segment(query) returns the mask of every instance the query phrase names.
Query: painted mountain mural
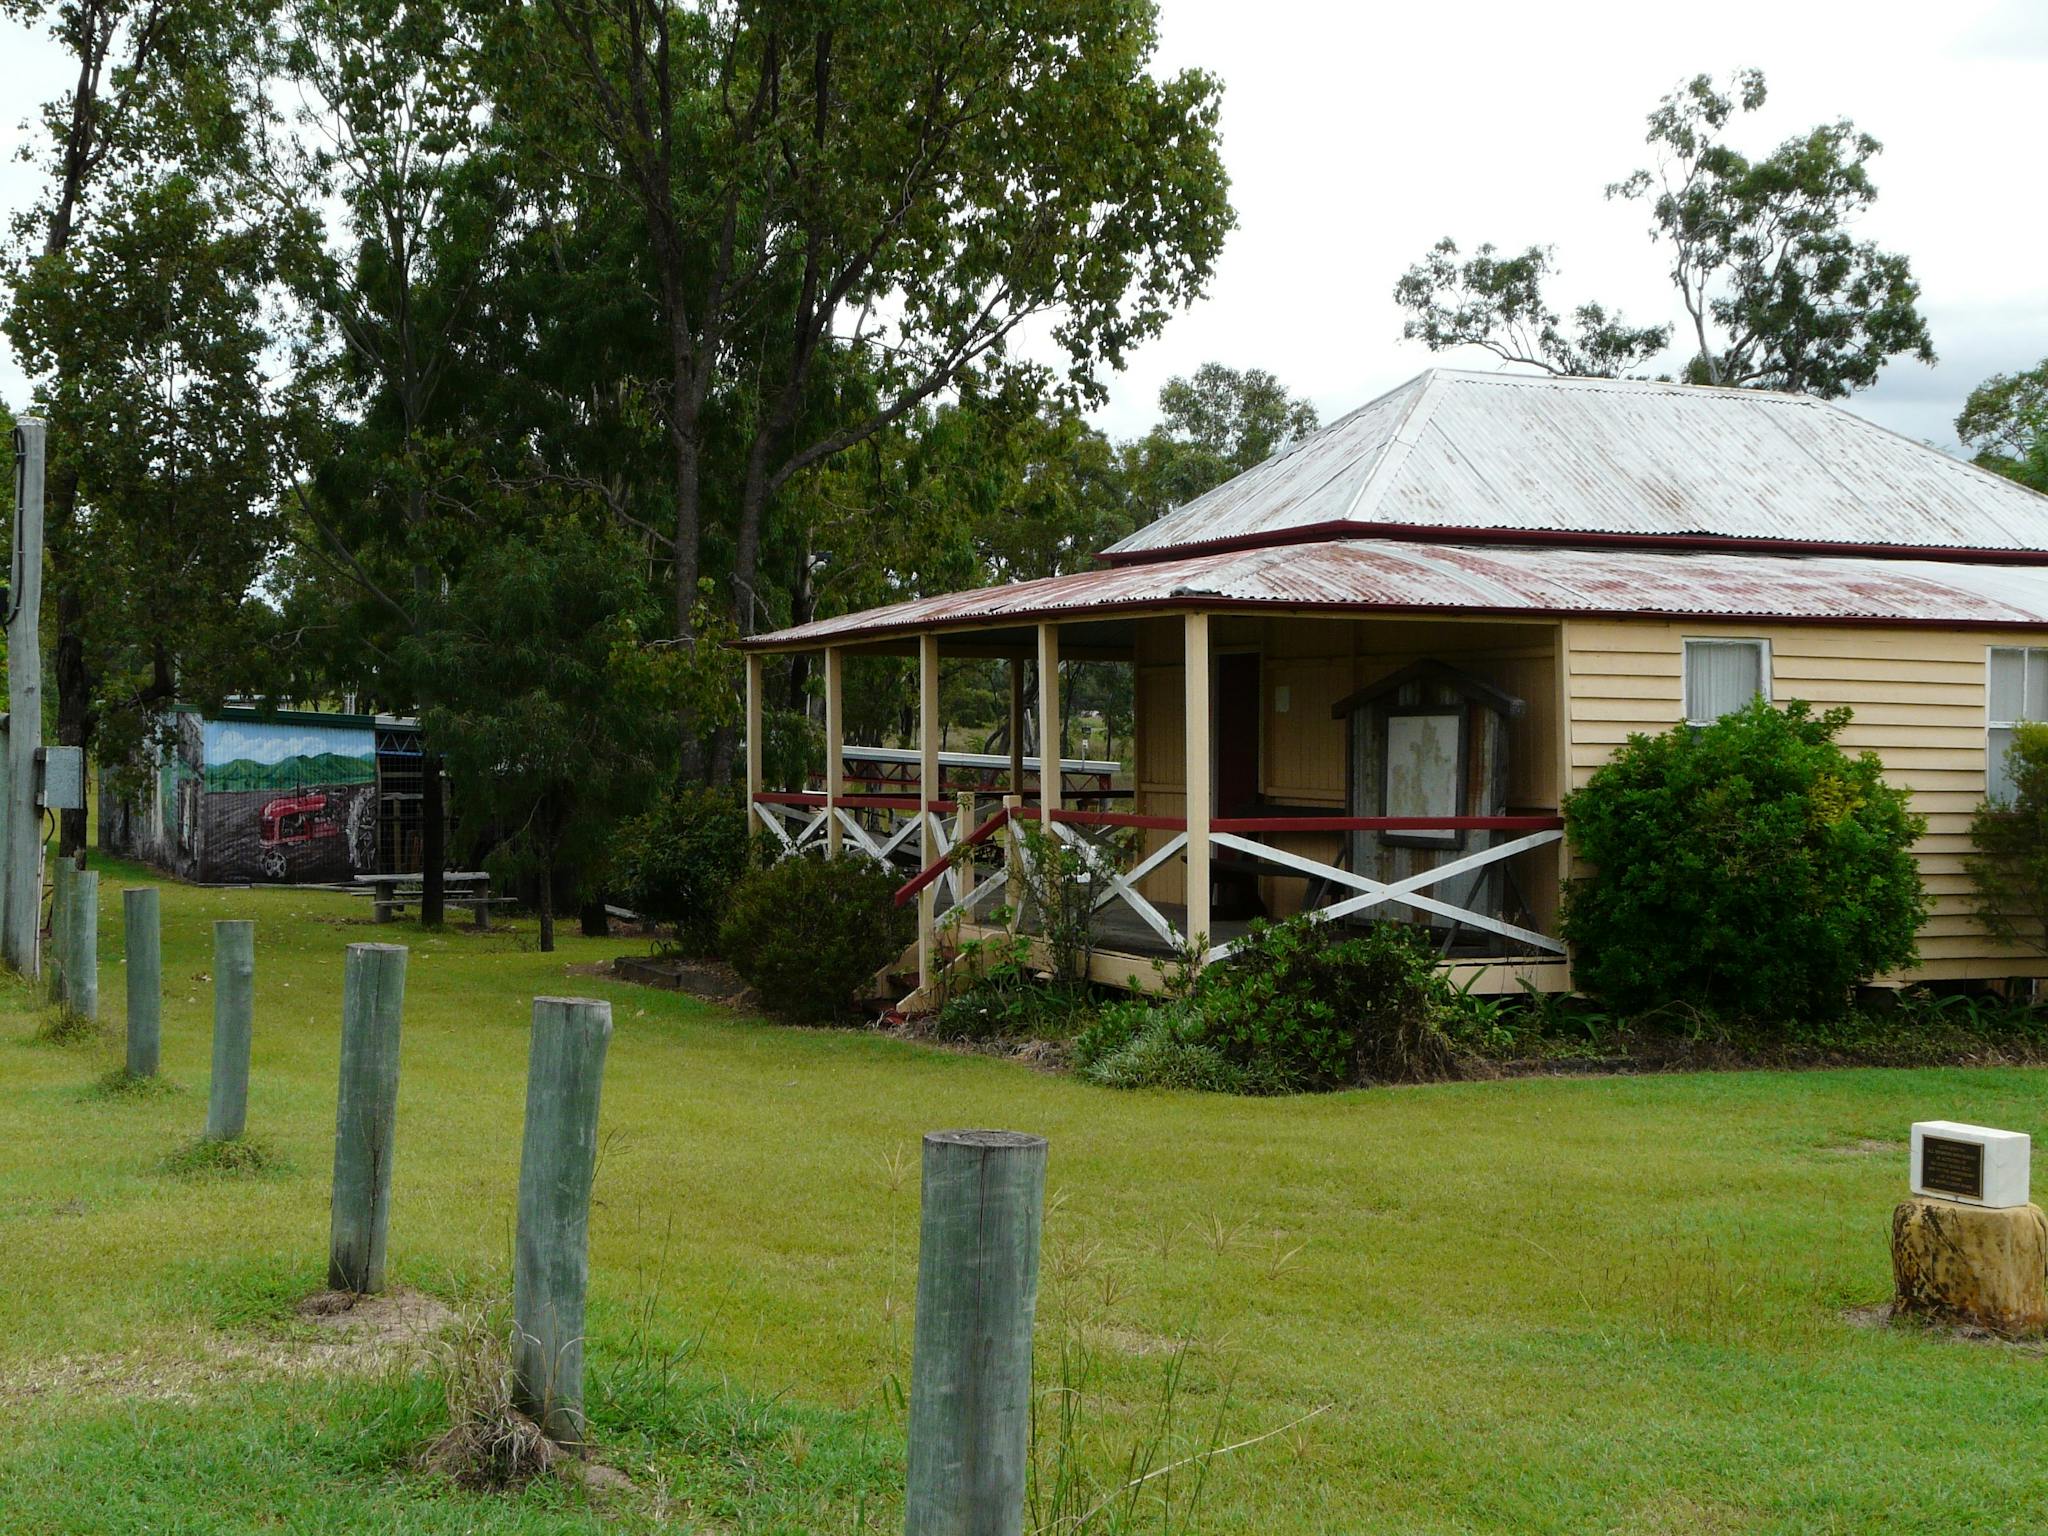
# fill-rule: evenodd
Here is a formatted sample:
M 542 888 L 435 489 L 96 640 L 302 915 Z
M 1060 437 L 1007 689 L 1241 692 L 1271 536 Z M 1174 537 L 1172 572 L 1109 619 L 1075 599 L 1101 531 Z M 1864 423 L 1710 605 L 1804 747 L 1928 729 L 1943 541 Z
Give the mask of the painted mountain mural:
M 374 758 L 329 752 L 285 756 L 271 762 L 239 757 L 225 762 L 208 761 L 204 767 L 205 788 L 210 792 L 273 790 L 295 790 L 312 786 L 338 786 L 372 783 L 375 778 Z

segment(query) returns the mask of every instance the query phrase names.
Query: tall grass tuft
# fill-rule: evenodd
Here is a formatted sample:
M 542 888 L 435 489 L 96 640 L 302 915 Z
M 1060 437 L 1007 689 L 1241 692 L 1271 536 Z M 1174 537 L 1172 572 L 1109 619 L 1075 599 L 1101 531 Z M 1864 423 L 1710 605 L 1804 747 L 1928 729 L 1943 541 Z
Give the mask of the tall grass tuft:
M 449 1425 L 429 1446 L 423 1459 L 428 1467 L 473 1490 L 502 1490 L 523 1485 L 570 1454 L 547 1437 L 536 1422 L 514 1406 L 514 1376 L 508 1321 L 501 1306 L 467 1310 L 434 1349 L 432 1371 L 443 1389 Z

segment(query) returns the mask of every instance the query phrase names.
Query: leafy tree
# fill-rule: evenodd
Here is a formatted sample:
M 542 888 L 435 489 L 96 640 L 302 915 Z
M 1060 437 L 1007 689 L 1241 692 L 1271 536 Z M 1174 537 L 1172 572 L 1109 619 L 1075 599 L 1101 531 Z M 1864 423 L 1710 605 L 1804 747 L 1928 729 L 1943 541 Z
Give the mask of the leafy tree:
M 1760 699 L 1704 729 L 1681 725 L 1659 735 L 1634 735 L 1563 808 L 1574 851 L 1591 869 L 1567 886 L 1562 932 L 1572 946 L 1574 975 L 1586 990 L 1627 1010 L 1682 1004 L 1711 1012 L 1770 1020 L 1804 1012 L 1831 1015 L 1846 1007 L 1852 986 L 1916 962 L 1916 934 L 1929 909 L 1912 849 L 1926 822 L 1909 810 L 1909 792 L 1887 784 L 1876 753 L 1847 754 L 1834 741 L 1852 713 L 1844 707 L 1816 715 L 1801 701 L 1780 710 Z
M 162 0 L 0 0 L 0 13 L 26 25 L 41 23 L 76 67 L 72 85 L 41 110 L 43 193 L 12 220 L 5 327 L 37 382 L 38 408 L 52 424 L 46 506 L 58 740 L 90 749 L 99 723 L 98 690 L 109 673 L 120 702 L 133 702 L 135 657 L 141 657 L 144 695 L 160 692 L 164 672 L 197 671 L 197 647 L 209 639 L 225 651 L 215 616 L 239 625 L 247 583 L 248 475 L 266 401 L 250 375 L 248 342 L 259 334 L 253 306 L 270 281 L 271 242 L 288 232 L 243 195 L 248 141 L 239 102 L 252 91 L 270 7 Z M 156 497 L 169 487 L 177 505 L 177 563 L 162 590 L 151 558 L 165 547 Z M 225 429 L 229 464 L 217 476 L 190 445 Z M 85 813 L 63 812 L 59 844 L 66 852 L 84 845 Z M 87 437 L 117 428 L 140 436 L 86 458 Z M 152 278 L 198 309 L 151 301 Z
M 1002 351 L 1019 324 L 1048 315 L 1079 389 L 1093 391 L 1096 365 L 1117 362 L 1205 283 L 1231 220 L 1215 133 L 1217 84 L 1198 70 L 1155 79 L 1156 20 L 1150 4 L 1080 0 L 1002 11 L 951 0 L 906 15 L 849 0 L 747 7 L 648 0 L 553 1 L 511 12 L 494 48 L 496 101 L 526 151 L 597 200 L 624 199 L 638 214 L 665 353 L 659 387 L 644 400 L 668 435 L 671 515 L 659 538 L 674 590 L 674 632 L 687 641 L 708 552 L 729 554 L 731 613 L 748 630 L 768 614 L 761 565 L 771 505 L 794 478 L 907 417 Z M 837 358 L 852 352 L 873 385 L 872 396 L 842 395 L 843 416 L 817 409 Z M 738 453 L 731 484 L 707 480 L 708 461 L 727 432 Z
M 503 861 L 536 878 L 542 951 L 553 950 L 558 885 L 573 885 L 577 871 L 602 857 L 614 818 L 644 803 L 670 773 L 674 674 L 642 641 L 662 621 L 661 603 L 622 536 L 587 519 L 557 512 L 505 531 L 478 550 L 438 602 L 434 620 L 405 643 L 419 649 L 418 664 L 439 669 L 444 682 L 422 717 L 423 732 L 443 752 L 470 819 L 488 826 Z
M 1981 925 L 1997 940 L 2048 955 L 2048 725 L 2027 722 L 2016 729 L 2007 760 L 2014 793 L 2010 804 L 1982 803 L 1973 820 L 1970 833 L 1978 854 L 1967 865 L 1976 897 L 1976 915 Z
M 1189 377 L 1172 377 L 1160 391 L 1161 423 L 1124 449 L 1123 458 L 1133 504 L 1132 526 L 1142 526 L 1268 458 L 1290 442 L 1318 428 L 1317 412 L 1307 400 L 1290 396 L 1276 376 L 1262 369 L 1238 370 L 1210 361 Z
M 1973 389 L 1955 423 L 1959 439 L 1975 452 L 1974 463 L 2048 494 L 2048 358 L 2034 368 L 2012 374 L 1997 374 Z
M 1763 106 L 1766 93 L 1762 72 L 1748 69 L 1723 86 L 1700 74 L 1663 98 L 1647 119 L 1658 162 L 1608 186 L 1607 196 L 1647 206 L 1652 238 L 1669 253 L 1670 275 L 1691 332 L 1692 355 L 1683 372 L 1692 383 L 1777 389 L 1835 399 L 1873 383 L 1888 360 L 1904 355 L 1930 363 L 1936 359 L 1908 258 L 1855 237 L 1854 222 L 1877 198 L 1869 167 L 1882 146 L 1845 119 L 1792 138 L 1756 160 L 1727 144 L 1722 133 L 1737 116 Z M 1446 238 L 1399 279 L 1394 298 L 1410 313 L 1403 334 L 1436 350 L 1475 344 L 1503 359 L 1560 374 L 1616 376 L 1646 365 L 1671 342 L 1671 326 L 1633 326 L 1606 305 L 1579 305 L 1569 330 L 1542 292 L 1553 271 L 1551 250 L 1540 245 L 1504 258 L 1489 244 L 1461 263 L 1457 243 Z
M 1645 365 L 1670 344 L 1672 326 L 1634 327 L 1593 301 L 1574 309 L 1572 332 L 1543 296 L 1543 283 L 1554 274 L 1554 251 L 1534 245 L 1518 255 L 1501 257 L 1489 243 L 1460 263 L 1458 244 L 1447 236 L 1403 276 L 1395 287 L 1395 300 L 1412 315 L 1403 325 L 1403 336 L 1439 351 L 1465 345 L 1481 346 L 1506 362 L 1530 365 L 1558 375 L 1616 377 Z
M 1905 354 L 1931 364 L 1935 357 L 1907 257 L 1854 237 L 1852 223 L 1877 200 L 1869 167 L 1882 145 L 1844 118 L 1789 139 L 1764 158 L 1752 161 L 1719 137 L 1736 114 L 1761 108 L 1767 93 L 1762 71 L 1744 70 L 1723 87 L 1701 74 L 1666 96 L 1650 115 L 1647 142 L 1659 151 L 1655 170 L 1638 170 L 1607 189 L 1612 197 L 1645 202 L 1652 212 L 1652 236 L 1670 249 L 1672 279 L 1693 328 L 1696 350 L 1687 372 L 1694 382 L 1774 388 L 1835 398 L 1872 384 L 1888 359 Z

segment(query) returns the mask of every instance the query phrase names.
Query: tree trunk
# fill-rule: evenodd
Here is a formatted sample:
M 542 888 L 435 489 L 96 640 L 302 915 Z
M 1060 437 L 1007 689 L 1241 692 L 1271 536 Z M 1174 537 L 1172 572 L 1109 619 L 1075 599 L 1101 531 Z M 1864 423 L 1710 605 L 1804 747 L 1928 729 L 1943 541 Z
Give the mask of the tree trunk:
M 609 937 L 609 916 L 602 900 L 583 903 L 579 912 L 580 930 L 584 937 Z
M 422 773 L 422 887 L 420 911 L 421 925 L 426 928 L 438 928 L 443 924 L 445 907 L 446 823 L 444 811 L 442 760 L 438 753 L 429 752 L 424 755 Z
M 70 579 L 74 562 L 67 559 L 60 568 L 55 607 L 57 624 L 55 670 L 58 695 L 57 740 L 62 745 L 78 747 L 89 757 L 95 721 L 91 706 L 92 678 L 86 655 L 83 631 L 86 609 L 84 594 Z M 58 853 L 71 856 L 87 847 L 87 813 L 84 808 L 63 810 L 60 814 Z M 64 540 L 63 547 L 70 551 L 70 540 Z M 70 487 L 75 494 L 75 476 Z
M 552 953 L 555 948 L 555 931 L 554 862 L 551 858 L 542 865 L 539 894 L 539 951 L 545 953 Z

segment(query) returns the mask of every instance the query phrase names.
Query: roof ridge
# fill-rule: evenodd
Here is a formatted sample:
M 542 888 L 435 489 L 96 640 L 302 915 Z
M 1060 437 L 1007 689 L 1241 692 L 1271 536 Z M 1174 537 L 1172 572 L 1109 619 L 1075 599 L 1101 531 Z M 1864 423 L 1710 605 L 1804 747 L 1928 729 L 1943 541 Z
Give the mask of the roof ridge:
M 1424 430 L 1445 387 L 1448 370 L 1431 369 L 1418 376 L 1421 383 L 1373 463 L 1363 476 L 1340 522 L 1367 521 L 1360 514 L 1375 508 L 1384 496 L 1386 486 L 1398 471 Z

